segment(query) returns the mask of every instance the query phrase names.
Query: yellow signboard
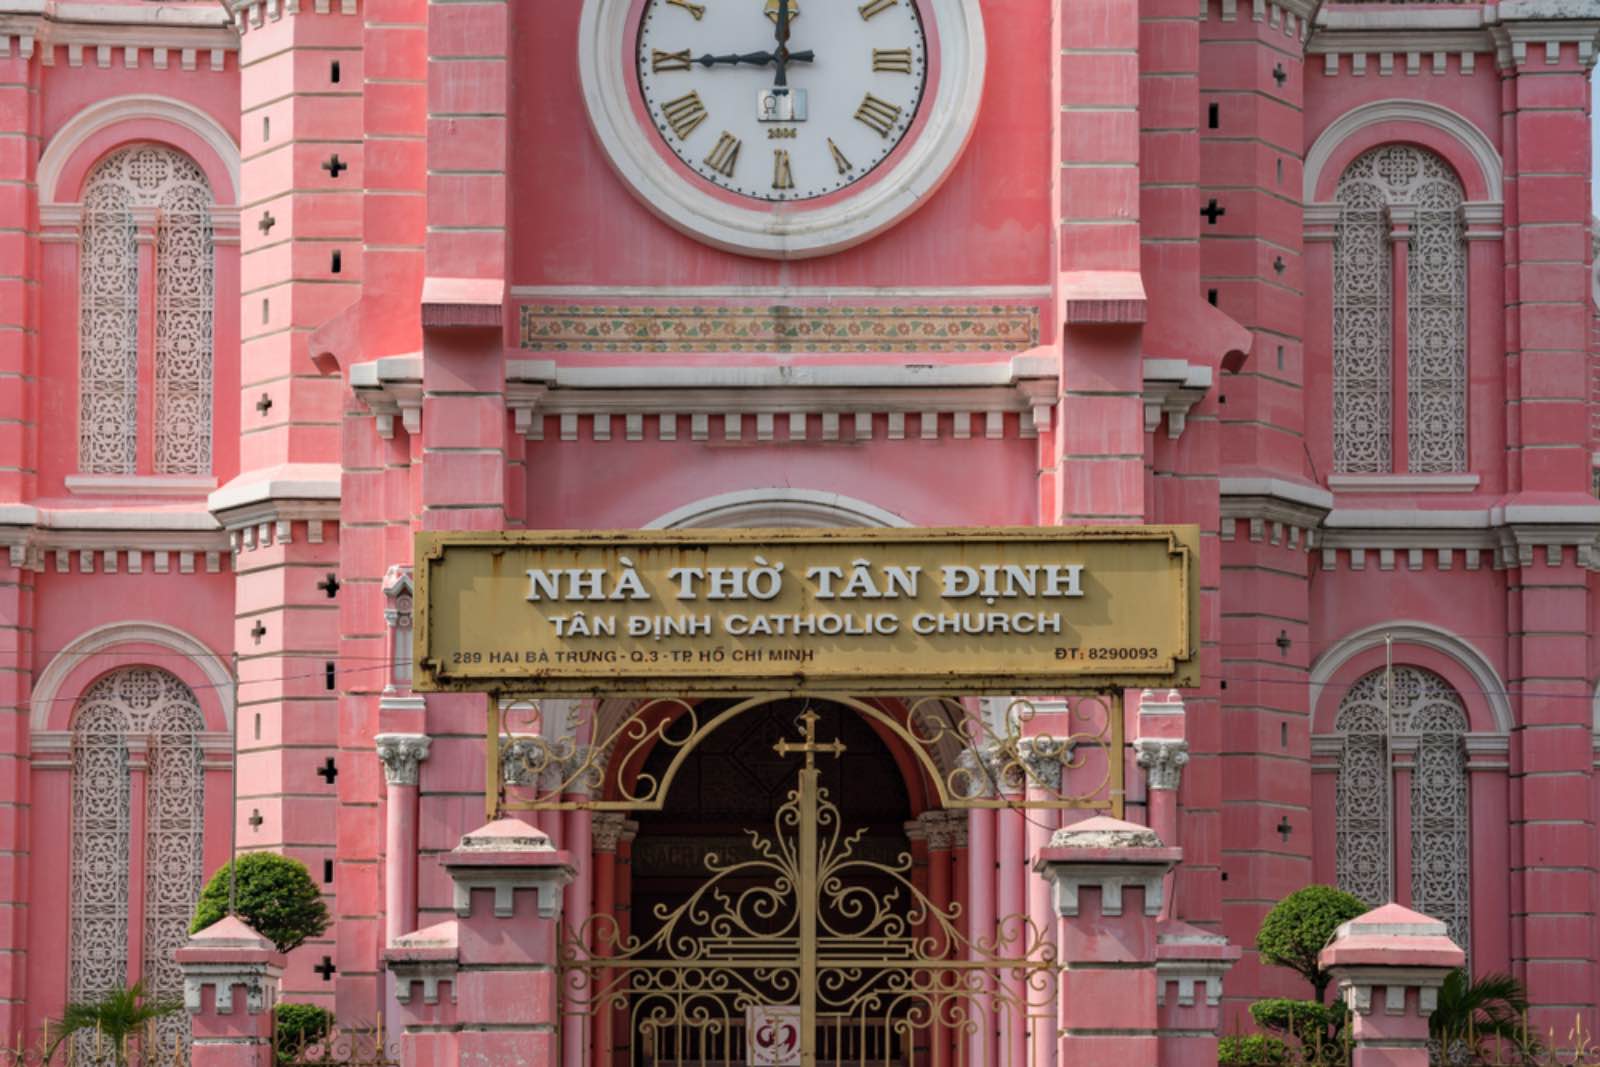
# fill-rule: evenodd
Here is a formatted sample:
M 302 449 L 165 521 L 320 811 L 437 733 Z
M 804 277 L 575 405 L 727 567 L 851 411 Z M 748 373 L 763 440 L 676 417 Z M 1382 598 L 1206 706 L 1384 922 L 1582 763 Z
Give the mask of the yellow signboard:
M 768 530 L 614 533 L 424 533 L 417 536 L 418 630 L 415 688 L 422 691 L 489 691 L 524 694 L 702 694 L 739 691 L 836 690 L 857 693 L 1049 693 L 1077 689 L 1196 685 L 1197 526 L 914 530 Z

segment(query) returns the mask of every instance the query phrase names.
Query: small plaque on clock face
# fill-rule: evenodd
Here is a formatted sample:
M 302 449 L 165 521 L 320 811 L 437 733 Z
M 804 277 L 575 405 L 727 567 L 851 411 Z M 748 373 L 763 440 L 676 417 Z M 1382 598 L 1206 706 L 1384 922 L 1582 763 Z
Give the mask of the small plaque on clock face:
M 638 29 L 636 68 L 639 90 L 656 131 L 668 150 L 702 179 L 734 194 L 764 201 L 797 201 L 825 196 L 856 184 L 884 162 L 911 130 L 927 85 L 927 44 L 918 0 L 646 0 Z

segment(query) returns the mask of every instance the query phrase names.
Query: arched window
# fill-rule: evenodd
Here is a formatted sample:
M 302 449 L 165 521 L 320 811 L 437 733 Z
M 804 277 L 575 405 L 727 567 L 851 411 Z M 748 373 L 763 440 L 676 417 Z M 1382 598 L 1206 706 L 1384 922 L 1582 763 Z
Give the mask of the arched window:
M 1362 677 L 1342 699 L 1334 726 L 1340 742 L 1336 808 L 1336 867 L 1339 886 L 1374 906 L 1395 898 L 1396 869 L 1409 868 L 1409 906 L 1446 923 L 1453 939 L 1464 948 L 1470 948 L 1468 793 L 1464 738 L 1469 722 L 1458 694 L 1440 675 L 1419 668 L 1399 665 L 1393 669 L 1393 693 L 1388 693 L 1383 669 Z M 1395 841 L 1397 825 L 1410 826 L 1405 856 L 1399 854 Z
M 204 780 L 199 736 L 205 723 L 195 694 L 173 675 L 152 667 L 122 669 L 100 679 L 84 694 L 75 710 L 72 731 L 71 929 L 69 955 L 69 1000 L 91 1000 L 142 977 L 150 996 L 171 999 L 182 997 L 183 981 L 172 953 L 187 940 L 187 928 L 201 887 Z M 180 1013 L 163 1019 L 158 1027 L 163 1043 L 187 1038 L 187 1016 Z M 141 947 L 136 973 L 130 974 L 130 943 L 136 930 Z M 131 884 L 131 858 L 142 857 L 143 885 Z
M 1458 177 L 1437 154 L 1410 145 L 1387 145 L 1361 154 L 1342 175 L 1335 194 L 1340 210 L 1334 241 L 1333 350 L 1334 466 L 1341 473 L 1447 473 L 1467 470 L 1467 426 L 1466 261 L 1461 210 L 1464 194 Z M 1405 358 L 1396 363 L 1394 348 L 1403 347 Z
M 80 252 L 80 335 L 79 468 L 83 473 L 204 475 L 211 472 L 212 345 L 215 292 L 210 188 L 200 167 L 180 152 L 156 145 L 138 145 L 114 152 L 96 166 L 85 184 Z M 141 320 L 149 320 L 149 352 L 140 349 Z M 141 400 L 141 383 L 149 383 L 152 395 L 147 412 Z M 146 457 L 140 453 L 141 432 L 153 438 Z M 153 245 L 153 254 L 141 254 L 145 244 Z

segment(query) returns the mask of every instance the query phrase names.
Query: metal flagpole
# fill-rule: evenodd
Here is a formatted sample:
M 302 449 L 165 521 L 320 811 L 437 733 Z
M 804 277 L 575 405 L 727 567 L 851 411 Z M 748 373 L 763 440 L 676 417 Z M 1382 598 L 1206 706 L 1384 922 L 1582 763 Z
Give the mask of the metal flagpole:
M 1394 839 L 1395 806 L 1392 734 L 1393 660 L 1393 640 L 1391 634 L 1385 634 L 1386 653 L 1384 725 L 1384 782 L 1385 794 L 1386 882 L 1390 902 L 1397 899 L 1394 874 L 1394 858 L 1396 843 Z
M 237 913 L 237 806 L 239 769 L 238 760 L 238 732 L 240 727 L 239 682 L 239 654 L 234 650 L 231 657 L 231 676 L 230 680 L 233 710 L 233 720 L 231 734 L 232 765 L 230 769 L 231 791 L 229 866 L 228 906 L 227 914 L 235 917 Z

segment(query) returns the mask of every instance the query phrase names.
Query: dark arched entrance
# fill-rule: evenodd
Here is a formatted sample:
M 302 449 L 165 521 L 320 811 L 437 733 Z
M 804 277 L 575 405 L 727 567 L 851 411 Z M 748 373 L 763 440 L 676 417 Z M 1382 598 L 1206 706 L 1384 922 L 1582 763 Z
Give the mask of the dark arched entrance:
M 724 864 L 755 855 L 750 830 L 771 837 L 777 812 L 796 787 L 797 759 L 776 752 L 779 741 L 799 739 L 798 717 L 808 706 L 820 716 L 815 732 L 823 742 L 840 741 L 846 748 L 841 754 L 817 761 L 823 790 L 840 811 L 844 830 L 862 833 L 853 850 L 856 857 L 888 866 L 898 863 L 910 847 L 904 825 L 914 814 L 902 774 L 886 744 L 856 712 L 831 702 L 782 700 L 749 710 L 717 729 L 694 749 L 672 783 L 661 812 L 638 812 L 639 831 L 632 851 L 633 931 L 646 940 L 661 927 L 657 916 L 677 910 L 706 882 L 706 854 L 715 854 Z M 645 773 L 661 777 L 677 750 L 660 745 L 645 762 Z M 700 706 L 708 719 L 729 702 L 712 702 Z M 729 890 L 749 888 L 741 879 L 730 879 Z

